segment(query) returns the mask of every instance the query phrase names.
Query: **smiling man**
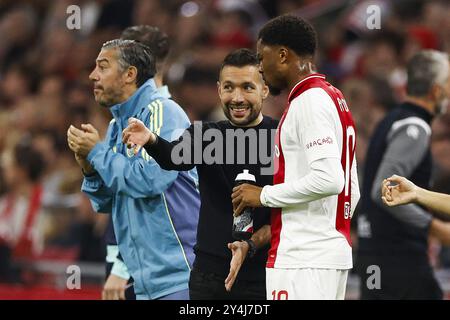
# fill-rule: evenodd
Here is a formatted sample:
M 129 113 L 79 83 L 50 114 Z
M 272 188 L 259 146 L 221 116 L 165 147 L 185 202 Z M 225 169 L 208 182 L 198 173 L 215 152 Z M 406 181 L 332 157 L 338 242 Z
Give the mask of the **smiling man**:
M 264 161 L 273 146 L 271 136 L 278 122 L 261 114 L 262 103 L 269 93 L 258 69 L 258 61 L 256 55 L 248 49 L 239 49 L 229 54 L 224 60 L 220 70 L 218 85 L 218 91 L 223 110 L 228 120 L 212 123 L 204 123 L 198 129 L 194 123 L 179 139 L 171 143 L 146 128 L 141 121 L 134 119 L 123 133 L 123 141 L 131 145 L 145 146 L 145 150 L 166 170 L 186 170 L 196 167 L 199 174 L 201 205 L 196 245 L 195 249 L 196 257 L 190 279 L 190 295 L 192 299 L 265 299 L 265 264 L 270 236 L 270 221 L 268 208 L 260 208 L 255 211 L 253 224 L 255 232 L 250 240 L 241 242 L 233 240 L 232 235 L 233 218 L 230 197 L 236 176 L 246 168 L 255 176 L 257 184 L 264 185 L 272 181 L 272 174 L 261 175 L 262 168 L 270 165 L 270 161 Z M 199 150 L 203 153 L 215 144 L 217 154 L 222 154 L 212 163 L 204 158 L 194 163 L 196 144 L 200 145 Z M 185 162 L 176 162 L 174 150 L 181 146 L 189 156 Z M 244 139 L 242 144 L 227 143 L 226 136 L 230 134 L 238 140 L 248 136 L 256 139 Z M 200 137 L 213 136 L 223 143 Z M 197 129 L 202 133 L 196 136 Z M 251 161 L 254 155 L 256 161 Z
M 105 141 L 101 141 L 97 131 L 91 124 L 83 124 L 81 130 L 71 125 L 68 131 L 68 143 L 85 175 L 82 189 L 89 197 L 95 211 L 112 214 L 114 228 L 120 252 L 134 281 L 134 289 L 137 299 L 162 299 L 166 300 L 189 299 L 188 283 L 191 266 L 194 257 L 193 248 L 198 220 L 199 200 L 196 171 L 177 172 L 163 170 L 144 150 L 136 155 L 122 143 L 121 133 L 130 117 L 141 119 L 144 124 L 167 139 L 177 138 L 173 132 L 187 128 L 190 123 L 186 115 L 179 105 L 159 92 L 153 78 L 155 74 L 155 60 L 148 47 L 131 40 L 113 40 L 104 44 L 96 60 L 96 66 L 89 77 L 94 84 L 94 93 L 96 101 L 102 106 L 109 108 L 114 117 L 109 126 Z

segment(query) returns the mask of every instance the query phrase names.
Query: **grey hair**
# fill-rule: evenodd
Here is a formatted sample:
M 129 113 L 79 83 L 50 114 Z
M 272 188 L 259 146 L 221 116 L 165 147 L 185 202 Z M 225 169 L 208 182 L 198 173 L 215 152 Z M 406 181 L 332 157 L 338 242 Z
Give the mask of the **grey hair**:
M 128 67 L 133 66 L 137 69 L 138 73 L 137 72 L 136 84 L 138 88 L 149 79 L 154 77 L 156 71 L 155 58 L 151 50 L 143 44 L 137 41 L 132 40 L 114 39 L 103 44 L 102 49 L 116 48 L 118 53 L 118 63 L 121 71 L 125 71 Z
M 409 96 L 422 97 L 427 95 L 434 84 L 438 84 L 443 85 L 450 75 L 449 54 L 435 50 L 422 50 L 413 56 L 409 62 L 407 68 L 407 74 L 408 78 L 406 91 Z

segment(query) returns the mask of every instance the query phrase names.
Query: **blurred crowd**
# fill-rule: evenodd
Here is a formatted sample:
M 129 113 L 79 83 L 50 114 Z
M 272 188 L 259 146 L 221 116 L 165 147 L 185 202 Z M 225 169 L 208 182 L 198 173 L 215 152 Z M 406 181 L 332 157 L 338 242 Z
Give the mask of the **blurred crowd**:
M 103 42 L 118 37 L 126 26 L 144 24 L 155 25 L 168 34 L 171 40 L 171 49 L 165 77 L 174 99 L 184 108 L 191 120 L 215 120 L 223 118 L 217 94 L 216 82 L 221 61 L 228 52 L 239 47 L 255 48 L 255 40 L 259 27 L 270 18 L 285 13 L 298 14 L 311 22 L 318 29 L 319 47 L 316 69 L 326 75 L 329 81 L 342 90 L 355 119 L 358 135 L 357 155 L 359 167 L 363 168 L 368 141 L 375 126 L 385 113 L 403 99 L 405 88 L 405 63 L 416 51 L 427 48 L 450 52 L 450 5 L 448 1 L 432 0 L 372 0 L 163 0 L 2 0 L 0 6 L 0 277 L 7 281 L 24 281 L 20 269 L 24 261 L 51 259 L 98 262 L 104 261 L 105 253 L 102 238 L 108 219 L 103 215 L 94 213 L 87 198 L 80 193 L 82 174 L 66 144 L 66 131 L 70 124 L 91 123 L 104 134 L 110 119 L 109 112 L 96 105 L 88 77 Z M 435 119 L 433 125 L 432 148 L 436 160 L 434 190 L 450 193 L 450 112 Z M 277 119 L 281 117 L 287 96 L 269 97 L 262 112 Z M 380 29 L 368 29 L 366 7 L 375 3 L 380 10 Z M 73 12 L 66 9 L 72 5 L 78 5 L 81 15 L 81 28 L 70 30 L 66 21 Z M 436 259 L 436 266 L 450 266 L 450 258 L 443 254 L 441 259 Z

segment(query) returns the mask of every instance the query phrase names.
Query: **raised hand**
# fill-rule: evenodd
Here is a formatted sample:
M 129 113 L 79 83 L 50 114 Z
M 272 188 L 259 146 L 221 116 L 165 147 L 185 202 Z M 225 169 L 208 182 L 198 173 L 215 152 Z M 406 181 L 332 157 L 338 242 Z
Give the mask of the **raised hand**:
M 100 140 L 99 132 L 90 124 L 82 124 L 81 126 L 82 130 L 79 129 L 71 125 L 68 130 L 67 134 L 68 142 L 69 147 L 72 151 L 80 156 L 85 158 L 94 147 Z
M 381 188 L 382 188 L 382 199 L 385 204 L 389 206 L 394 206 L 411 203 L 417 201 L 417 186 L 413 183 L 407 179 L 400 176 L 394 175 L 389 178 L 383 180 Z
M 156 140 L 156 136 L 149 130 L 141 120 L 134 118 L 129 118 L 127 128 L 124 129 L 122 135 L 122 142 L 127 145 L 128 148 L 133 148 L 136 155 L 142 147 L 148 143 L 152 143 Z

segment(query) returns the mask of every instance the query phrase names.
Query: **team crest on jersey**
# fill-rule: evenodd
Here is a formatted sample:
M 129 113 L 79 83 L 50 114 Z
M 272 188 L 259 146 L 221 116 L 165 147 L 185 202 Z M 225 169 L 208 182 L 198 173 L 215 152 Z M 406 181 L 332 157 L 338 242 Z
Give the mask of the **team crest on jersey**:
M 127 146 L 126 151 L 126 155 L 130 158 L 134 156 L 134 148 L 128 148 Z

